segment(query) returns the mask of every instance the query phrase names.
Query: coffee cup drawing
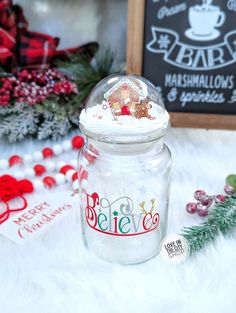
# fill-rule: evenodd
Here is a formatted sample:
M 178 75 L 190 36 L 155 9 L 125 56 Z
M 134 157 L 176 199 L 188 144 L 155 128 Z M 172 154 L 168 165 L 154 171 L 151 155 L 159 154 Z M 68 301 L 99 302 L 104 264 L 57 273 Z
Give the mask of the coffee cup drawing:
M 224 24 L 225 20 L 225 13 L 221 10 L 219 6 L 212 5 L 212 0 L 203 0 L 203 5 L 196 5 L 189 8 L 188 16 L 190 27 L 187 31 L 186 29 L 185 35 L 189 38 L 196 41 L 207 41 L 217 39 L 220 35 L 220 31 L 216 28 L 220 27 Z

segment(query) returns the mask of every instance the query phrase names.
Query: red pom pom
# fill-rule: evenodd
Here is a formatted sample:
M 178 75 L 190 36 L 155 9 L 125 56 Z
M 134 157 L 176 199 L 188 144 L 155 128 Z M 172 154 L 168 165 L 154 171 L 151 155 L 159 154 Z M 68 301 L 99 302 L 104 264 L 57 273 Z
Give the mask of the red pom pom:
M 9 163 L 9 165 L 10 167 L 17 164 L 22 164 L 23 162 L 23 161 L 21 157 L 17 155 L 14 155 L 10 157 L 8 161 Z
M 44 148 L 42 151 L 42 155 L 43 153 L 44 158 L 49 158 L 53 157 L 54 153 L 52 149 L 48 147 Z
M 128 106 L 127 105 L 123 105 L 121 109 L 121 114 L 124 115 L 130 115 L 130 110 Z
M 84 138 L 81 136 L 76 136 L 72 138 L 72 145 L 74 149 L 79 149 L 83 147 L 84 143 Z
M 56 182 L 54 178 L 50 176 L 47 176 L 43 178 L 43 182 L 44 184 L 47 188 L 51 188 L 56 185 Z
M 72 180 L 73 182 L 78 179 L 78 172 L 75 172 L 72 176 Z
M 36 164 L 34 167 L 35 175 L 37 176 L 41 176 L 46 172 L 46 168 L 42 165 L 40 164 Z
M 67 172 L 68 171 L 72 169 L 75 169 L 70 165 L 65 165 L 64 167 L 63 165 L 59 171 L 61 173 L 65 175 Z
M 34 189 L 32 182 L 26 179 L 25 179 L 18 181 L 18 188 L 22 194 L 25 193 L 31 193 L 35 190 Z

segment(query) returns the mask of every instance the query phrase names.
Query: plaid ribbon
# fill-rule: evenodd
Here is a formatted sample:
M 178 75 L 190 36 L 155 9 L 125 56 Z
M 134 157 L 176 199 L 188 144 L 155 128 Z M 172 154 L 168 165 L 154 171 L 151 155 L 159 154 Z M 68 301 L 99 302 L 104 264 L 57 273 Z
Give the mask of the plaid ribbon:
M 62 50 L 56 50 L 59 43 L 59 38 L 37 32 L 28 31 L 28 23 L 23 13 L 22 8 L 18 5 L 13 5 L 11 0 L 0 0 L 0 63 L 4 68 L 6 70 L 11 72 L 15 70 L 23 67 L 34 69 L 44 69 L 50 67 L 56 59 L 65 59 L 69 53 L 77 53 L 77 52 L 85 54 L 90 58 L 92 58 L 98 47 L 97 43 L 93 42 L 83 46 L 79 47 Z

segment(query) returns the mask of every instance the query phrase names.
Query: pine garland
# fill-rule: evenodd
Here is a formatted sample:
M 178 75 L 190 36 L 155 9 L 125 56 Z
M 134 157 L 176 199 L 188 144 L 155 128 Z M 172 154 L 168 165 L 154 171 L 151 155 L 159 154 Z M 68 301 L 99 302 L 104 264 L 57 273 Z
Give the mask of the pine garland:
M 193 253 L 203 248 L 214 241 L 216 237 L 219 233 L 225 234 L 234 228 L 236 228 L 236 194 L 226 199 L 223 203 L 216 203 L 214 207 L 211 211 L 207 220 L 199 225 L 190 227 L 184 227 L 181 235 L 187 239 L 190 246 L 190 252 Z

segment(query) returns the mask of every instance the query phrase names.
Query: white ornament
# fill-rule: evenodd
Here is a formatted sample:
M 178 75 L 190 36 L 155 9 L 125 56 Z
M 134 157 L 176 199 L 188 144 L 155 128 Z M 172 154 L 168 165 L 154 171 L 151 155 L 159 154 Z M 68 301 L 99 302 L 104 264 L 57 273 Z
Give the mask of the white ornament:
M 67 140 L 66 140 L 62 142 L 62 147 L 64 151 L 68 151 L 72 149 L 72 145 L 71 141 Z
M 45 164 L 46 171 L 51 172 L 53 172 L 55 170 L 56 166 L 56 164 L 52 161 L 47 161 Z
M 54 152 L 55 155 L 60 155 L 63 151 L 62 147 L 60 146 L 62 145 L 56 144 L 52 147 L 52 148 Z
M 26 154 L 23 158 L 25 163 L 30 163 L 34 160 L 33 159 L 32 155 L 28 154 Z
M 26 178 L 25 177 L 25 173 L 22 171 L 17 171 L 13 174 L 14 178 L 18 179 L 18 180 Z
M 33 169 L 29 167 L 24 170 L 25 176 L 31 178 L 35 176 L 35 173 Z
M 57 185 L 61 185 L 65 183 L 66 179 L 64 175 L 61 173 L 57 173 L 54 178 L 55 178 L 56 182 Z
M 38 190 L 42 190 L 44 187 L 44 185 L 42 181 L 40 180 L 34 180 L 33 183 L 35 189 Z
M 35 151 L 33 154 L 33 157 L 34 161 L 37 161 L 35 162 L 43 160 L 43 155 L 41 151 Z
M 73 190 L 78 190 L 79 188 L 78 180 L 75 180 L 72 185 Z
M 7 160 L 3 159 L 1 159 L 0 162 L 0 170 L 6 170 L 9 166 L 9 164 Z
M 75 173 L 77 172 L 73 169 L 71 169 L 67 171 L 65 175 L 66 176 L 66 180 L 69 181 L 71 181 L 72 177 L 74 174 Z
M 69 163 L 71 165 L 75 168 L 77 169 L 78 165 L 78 161 L 76 159 L 72 159 Z
M 56 165 L 56 169 L 59 170 L 61 170 L 59 169 L 65 165 L 67 164 L 63 161 L 59 161 Z

